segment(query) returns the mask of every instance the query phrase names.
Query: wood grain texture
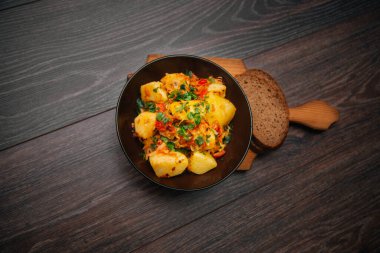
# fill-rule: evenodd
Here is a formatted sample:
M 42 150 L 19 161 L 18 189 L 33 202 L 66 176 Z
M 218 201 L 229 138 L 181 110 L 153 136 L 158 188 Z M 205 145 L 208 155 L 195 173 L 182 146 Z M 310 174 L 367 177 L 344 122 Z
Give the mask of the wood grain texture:
M 378 9 L 380 1 L 311 1 L 298 3 L 298 1 L 264 1 L 259 3 L 248 1 L 195 1 L 191 2 L 167 1 L 153 4 L 149 1 L 66 0 L 68 1 L 40 1 L 1 11 L 0 20 L 1 51 L 0 74 L 0 150 L 89 117 L 114 107 L 118 96 L 128 73 L 136 70 L 147 53 L 158 52 L 167 54 L 180 53 L 239 58 L 266 50 L 364 13 L 372 9 Z M 171 10 L 176 10 L 170 15 L 165 15 Z
M 152 243 L 141 248 L 135 252 L 148 252 L 152 250 L 166 252 L 188 251 L 199 252 L 278 252 L 377 252 L 380 247 L 380 192 L 378 167 L 380 163 L 379 125 L 380 93 L 378 84 L 380 80 L 378 43 L 380 38 L 379 27 L 376 22 L 377 12 L 337 26 L 333 29 L 327 29 L 278 48 L 255 56 L 247 60 L 247 66 L 264 67 L 272 71 L 281 70 L 281 78 L 288 94 L 292 94 L 293 103 L 297 103 L 298 92 L 307 94 L 310 90 L 318 90 L 321 96 L 335 102 L 336 106 L 342 111 L 342 118 L 330 131 L 318 133 L 299 128 L 290 128 L 289 134 L 281 150 L 258 157 L 254 171 L 255 176 L 270 175 L 276 177 L 276 167 L 281 167 L 280 171 L 281 177 L 206 216 L 164 236 Z M 262 65 L 256 63 L 256 59 L 262 59 Z M 293 80 L 288 86 L 285 80 Z M 299 78 L 303 79 L 302 84 L 297 82 Z M 319 87 L 312 87 L 316 82 Z M 323 44 L 323 50 L 319 47 Z
M 20 7 L 26 5 L 35 3 L 42 0 L 3 0 L 1 1 L 0 2 L 0 11 L 3 11 L 11 9 Z
M 379 93 L 377 86 L 378 80 L 379 50 L 378 45 L 380 41 L 379 30 L 379 13 L 375 10 L 348 22 L 344 22 L 318 33 L 296 40 L 291 43 L 276 48 L 264 53 L 255 55 L 245 60 L 246 66 L 250 68 L 261 68 L 268 72 L 278 81 L 286 96 L 290 108 L 314 99 L 320 99 L 325 100 L 333 106 L 342 101 L 342 92 L 347 96 L 353 96 L 359 99 L 365 97 L 363 93 L 368 92 L 375 96 Z M 291 71 L 295 73 L 309 73 L 307 74 L 289 75 Z M 369 81 L 371 85 L 363 85 Z M 374 102 L 370 98 L 368 102 Z M 338 111 L 342 110 L 337 106 Z
M 368 189 L 368 185 L 376 185 L 380 178 L 377 169 L 380 159 L 369 148 L 360 157 L 354 152 L 348 155 L 356 155 L 355 160 L 343 153 L 329 166 L 320 164 L 316 167 L 313 162 L 307 163 L 301 168 L 260 189 L 237 200 L 198 220 L 179 229 L 140 249 L 135 252 L 150 252 L 154 251 L 163 252 L 208 252 L 212 251 L 237 252 L 307 252 L 375 252 L 380 246 L 380 240 L 378 236 L 380 221 L 380 187 Z M 370 142 L 379 150 L 380 146 L 377 141 Z M 379 138 L 378 133 L 371 137 Z
M 290 104 L 298 104 L 319 96 L 338 108 L 341 113 L 341 120 L 327 132 L 306 131 L 302 128 L 291 128 L 287 138 L 280 150 L 259 156 L 255 162 L 254 170 L 235 174 L 221 184 L 205 191 L 187 193 L 167 190 L 154 185 L 133 169 L 124 156 L 116 138 L 113 109 L 112 110 L 0 152 L 0 166 L 2 173 L 0 180 L 0 248 L 2 252 L 93 252 L 136 251 L 145 252 L 152 249 L 156 252 L 200 251 L 287 251 L 360 251 L 375 252 L 380 249 L 379 226 L 380 194 L 378 184 L 380 177 L 378 172 L 380 144 L 379 110 L 379 36 L 378 13 L 375 11 L 310 35 L 290 43 L 254 56 L 245 63 L 260 66 L 279 79 Z
M 331 125 L 339 120 L 339 112 L 333 107 L 327 103 L 321 100 L 313 100 L 300 105 L 293 108 L 289 108 L 289 121 L 292 122 L 304 125 L 316 130 L 327 130 Z
M 115 111 L 113 110 L 89 119 L 0 152 L 0 165 L 3 175 L 0 179 L 0 249 L 4 252 L 53 251 L 85 251 L 89 252 L 100 251 L 131 251 L 160 237 L 164 234 L 193 221 L 243 195 L 248 190 L 257 187 L 261 184 L 251 184 L 250 178 L 238 175 L 221 185 L 205 191 L 188 193 L 168 190 L 154 185 L 132 168 L 123 154 L 116 137 L 114 122 Z
M 114 121 L 115 111 L 111 110 L 7 149 L 0 152 L 0 252 L 132 252 L 179 252 L 191 251 L 200 252 L 261 252 L 265 251 L 316 252 L 378 252 L 380 248 L 380 190 L 379 185 L 380 119 L 379 60 L 380 28 L 377 1 L 358 3 L 358 8 L 346 9 L 351 3 L 312 2 L 299 5 L 273 3 L 268 1 L 264 7 L 256 5 L 254 9 L 264 16 L 262 25 L 269 25 L 288 16 L 285 5 L 290 5 L 290 16 L 297 15 L 317 24 L 306 23 L 312 34 L 306 33 L 303 26 L 290 28 L 276 38 L 276 29 L 261 42 L 270 41 L 279 46 L 253 55 L 245 61 L 248 66 L 262 68 L 270 73 L 279 81 L 292 107 L 316 97 L 325 100 L 341 111 L 341 119 L 327 132 L 318 132 L 297 127 L 292 127 L 281 149 L 258 157 L 253 170 L 246 173 L 236 173 L 221 184 L 205 191 L 195 192 L 180 192 L 167 190 L 152 184 L 132 168 L 122 152 L 117 140 Z M 38 129 L 36 123 L 50 121 L 44 132 L 66 123 L 81 110 L 86 117 L 106 108 L 88 107 L 86 98 L 94 105 L 96 99 L 109 97 L 107 88 L 94 93 L 103 84 L 100 80 L 98 86 L 76 93 L 69 90 L 80 82 L 44 93 L 32 89 L 24 90 L 25 80 L 31 81 L 25 88 L 36 86 L 52 77 L 54 73 L 75 73 L 74 69 L 94 71 L 81 79 L 87 88 L 86 80 L 109 68 L 107 61 L 125 63 L 124 56 L 140 58 L 141 53 L 125 52 L 125 46 L 116 47 L 117 43 L 108 37 L 108 45 L 99 37 L 91 40 L 92 33 L 81 22 L 89 24 L 85 14 L 105 18 L 95 10 L 115 11 L 98 1 L 87 13 L 82 9 L 88 6 L 85 1 L 59 3 L 53 0 L 47 6 L 56 6 L 56 12 L 48 12 L 51 8 L 30 9 L 30 17 L 40 21 L 56 15 L 57 21 L 45 25 L 49 30 L 67 15 L 62 13 L 73 11 L 72 27 L 78 28 L 78 36 L 88 38 L 89 51 L 83 50 L 85 44 L 74 46 L 71 36 L 61 36 L 75 49 L 69 57 L 57 59 L 46 71 L 41 68 L 53 54 L 49 50 L 60 50 L 51 45 L 61 45 L 66 53 L 65 43 L 52 44 L 47 32 L 41 34 L 49 40 L 43 46 L 32 40 L 30 46 L 35 43 L 29 56 L 19 52 L 20 57 L 25 60 L 25 73 L 19 73 L 16 67 L 23 61 L 5 59 L 8 71 L 1 66 L 2 73 L 8 73 L 7 80 L 12 80 L 16 76 L 24 80 L 11 85 L 0 82 L 2 106 L 14 91 L 31 101 L 40 95 L 42 100 L 47 94 L 64 97 L 68 94 L 74 94 L 69 100 L 55 104 L 55 113 L 66 119 L 59 122 L 55 117 L 39 121 L 29 118 L 16 121 L 14 133 L 19 133 L 21 121 L 32 129 Z M 36 52 L 34 63 L 41 73 L 27 78 L 31 66 L 30 57 Z M 319 21 L 307 15 L 317 10 L 327 11 L 321 16 L 328 19 Z M 196 23 L 189 30 L 178 34 L 209 34 L 195 28 L 202 23 Z M 226 31 L 238 29 L 231 20 L 221 17 L 215 21 L 225 20 Z M 244 49 L 242 37 L 236 36 L 237 58 L 239 49 Z M 64 103 L 76 103 L 75 112 L 67 112 Z M 114 74 L 116 81 L 121 75 L 120 65 L 103 80 Z M 111 32 L 123 38 L 122 26 L 117 26 Z M 135 46 L 136 52 L 154 44 L 151 40 L 147 44 Z M 1 124 L 6 116 L 17 120 L 16 114 L 5 114 L 1 110 Z M 168 1 L 165 6 L 155 5 L 157 13 L 172 5 Z M 240 28 L 249 35 L 248 23 L 242 21 Z M 24 6 L 0 12 L 16 14 Z M 244 20 L 256 17 L 248 10 L 239 13 L 246 13 Z M 204 19 L 214 28 L 212 13 Z M 127 18 L 113 11 L 113 17 L 122 21 Z M 19 16 L 11 22 L 21 20 L 20 27 L 26 22 L 24 16 Z M 212 40 L 203 49 L 216 50 Z M 7 49 L 17 55 L 17 49 L 2 47 L 2 55 Z M 193 40 L 194 49 L 206 40 Z M 173 34 L 174 27 L 168 24 L 169 31 L 162 36 Z M 232 48 L 226 48 L 225 56 L 232 56 Z M 333 18 L 327 6 L 339 13 Z M 20 107 L 36 108 L 26 102 Z M 67 81 L 62 75 L 62 83 L 51 80 L 54 84 L 61 84 Z M 199 2 L 199 7 L 205 9 L 207 3 Z M 63 23 L 63 34 L 70 29 Z M 180 44 L 177 49 L 191 50 Z M 172 49 L 177 44 L 172 41 L 168 41 Z M 75 19 L 79 13 L 83 14 L 82 20 Z M 260 21 L 251 19 L 252 23 L 259 25 Z M 103 28 L 99 27 L 96 34 L 100 35 Z M 186 38 L 179 35 L 177 42 Z M 41 110 L 46 109 L 41 99 Z M 119 50 L 121 55 L 111 55 Z M 13 36 L 22 31 L 14 30 Z M 10 39 L 5 36 L 2 44 Z M 31 136 L 32 130 L 23 136 Z M 0 21 L 0 27 L 7 27 Z M 0 124 L 2 133 L 5 128 Z

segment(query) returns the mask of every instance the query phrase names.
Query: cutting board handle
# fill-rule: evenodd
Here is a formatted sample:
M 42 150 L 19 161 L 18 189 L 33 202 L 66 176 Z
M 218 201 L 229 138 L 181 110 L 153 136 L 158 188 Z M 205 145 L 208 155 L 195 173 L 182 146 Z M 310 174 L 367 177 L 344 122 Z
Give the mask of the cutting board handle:
M 339 117 L 339 113 L 336 109 L 325 102 L 320 100 L 314 100 L 293 108 L 289 108 L 289 121 L 291 122 L 298 123 L 317 130 L 327 130 L 334 122 L 338 121 Z M 240 171 L 245 171 L 250 169 L 253 162 L 257 155 L 254 151 L 250 150 L 249 151 L 243 162 L 238 169 Z
M 289 121 L 291 122 L 298 123 L 317 130 L 327 130 L 334 122 L 338 121 L 339 117 L 339 113 L 336 109 L 325 102 L 320 100 L 314 100 L 293 108 L 289 108 Z

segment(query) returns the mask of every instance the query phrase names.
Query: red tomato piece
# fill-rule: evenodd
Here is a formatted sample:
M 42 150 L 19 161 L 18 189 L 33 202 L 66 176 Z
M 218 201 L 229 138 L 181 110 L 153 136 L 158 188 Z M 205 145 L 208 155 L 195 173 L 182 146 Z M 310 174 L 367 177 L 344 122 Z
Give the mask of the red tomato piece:
M 204 97 L 207 93 L 207 89 L 203 89 L 199 94 L 200 99 L 201 98 L 205 98 Z
M 159 112 L 164 112 L 166 108 L 165 109 L 165 104 L 161 103 L 157 103 L 156 106 L 157 107 Z
M 219 158 L 225 155 L 226 151 L 224 150 L 218 152 L 213 154 L 214 159 L 215 158 Z
M 198 82 L 199 85 L 204 85 L 208 83 L 207 79 L 200 79 Z
M 155 125 L 156 129 L 159 131 L 164 131 L 165 130 L 165 126 L 163 122 L 156 120 Z

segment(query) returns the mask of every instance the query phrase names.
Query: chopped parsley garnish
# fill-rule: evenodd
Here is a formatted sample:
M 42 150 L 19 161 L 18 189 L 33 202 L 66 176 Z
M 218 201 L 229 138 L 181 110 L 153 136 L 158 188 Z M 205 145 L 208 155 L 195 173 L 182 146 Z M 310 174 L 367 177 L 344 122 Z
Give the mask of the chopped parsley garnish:
M 227 144 L 231 141 L 231 137 L 229 134 L 227 137 L 226 135 L 223 139 L 223 143 L 225 144 Z
M 162 112 L 158 112 L 160 113 L 157 113 L 156 118 L 157 120 L 163 122 L 165 124 L 169 122 L 170 121 Z
M 163 121 L 163 120 L 165 117 L 165 115 L 161 112 L 159 112 L 156 117 L 157 120 L 162 121 Z
M 197 94 L 196 96 L 195 94 L 191 92 L 187 92 L 183 94 L 180 95 L 182 96 L 177 96 L 177 99 L 181 100 L 185 100 L 187 101 L 192 100 L 197 98 Z
M 144 107 L 144 103 L 143 102 L 139 97 L 136 102 L 138 106 L 138 108 L 142 109 Z
M 193 75 L 192 71 L 188 70 L 186 70 L 185 73 L 185 75 L 189 76 L 191 78 Z
M 210 104 L 206 104 L 206 112 L 210 112 Z
M 191 136 L 191 134 L 187 133 L 188 128 L 189 129 L 192 129 L 196 126 L 193 124 L 187 124 L 189 125 L 184 125 L 180 126 L 178 130 L 177 129 L 177 133 L 181 136 L 183 136 L 186 141 L 190 140 Z
M 202 136 L 198 136 L 195 140 L 196 144 L 199 146 L 201 146 L 204 142 L 203 137 Z
M 170 139 L 166 138 L 168 137 L 162 136 L 159 138 L 165 143 L 169 150 L 171 150 L 171 151 L 175 150 L 175 144 L 172 142 L 168 140 Z
M 177 94 L 177 93 L 178 92 L 174 91 L 172 92 L 167 96 L 170 98 L 175 98 Z
M 183 125 L 183 128 L 187 130 L 188 129 L 192 129 L 196 126 L 193 124 L 189 124 L 187 125 Z
M 199 125 L 201 122 L 201 116 L 199 112 L 194 112 L 196 113 L 190 112 L 188 114 L 187 112 L 187 117 L 189 120 L 193 120 L 196 125 Z
M 190 155 L 191 151 L 191 150 L 184 148 L 180 148 L 178 149 L 177 150 L 177 151 L 182 153 L 187 156 Z
M 156 106 L 154 102 L 146 102 L 145 105 L 146 105 L 146 109 L 148 109 L 148 111 L 152 112 L 156 112 Z
M 188 112 L 187 114 L 187 118 L 190 120 L 194 119 L 194 114 L 192 112 Z
M 169 150 L 174 151 L 175 149 L 175 144 L 172 142 L 167 142 L 166 145 L 169 149 Z
M 152 112 L 156 112 L 156 104 L 153 102 L 146 102 L 144 103 L 139 97 L 136 101 L 138 108 L 138 113 L 140 113 L 142 109 Z
M 158 87 L 157 87 L 153 89 L 153 92 L 157 93 L 157 90 L 160 88 Z
M 185 84 L 181 84 L 180 87 L 181 90 L 186 90 L 186 85 Z
M 182 112 L 185 108 L 185 104 L 182 104 L 176 108 L 176 112 Z
M 215 83 L 216 81 L 214 80 L 216 79 L 210 76 L 208 79 L 209 82 L 211 83 Z
M 179 101 L 183 100 L 187 101 L 196 99 L 198 98 L 196 94 L 190 91 L 188 92 L 181 93 L 182 89 L 180 90 L 175 90 L 171 92 L 168 96 L 170 99 L 174 99 L 175 101 Z
M 194 122 L 197 126 L 198 125 L 201 123 L 201 117 L 199 113 L 196 113 L 194 116 Z
M 169 140 L 167 137 L 161 136 L 160 139 L 165 143 L 167 143 Z
M 186 136 L 186 128 L 185 130 L 184 126 L 182 126 L 178 129 L 177 133 L 182 136 Z

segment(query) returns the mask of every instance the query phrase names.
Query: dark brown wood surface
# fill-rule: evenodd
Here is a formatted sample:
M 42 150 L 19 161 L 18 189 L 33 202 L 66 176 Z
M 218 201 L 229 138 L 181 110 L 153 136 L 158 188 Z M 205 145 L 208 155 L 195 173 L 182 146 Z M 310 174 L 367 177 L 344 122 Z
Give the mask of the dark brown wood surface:
M 42 0 L 29 2 L 25 1 L 5 1 L 15 7 L 2 10 L 0 16 L 1 51 L 0 72 L 0 150 L 79 121 L 115 107 L 117 99 L 128 73 L 135 71 L 142 63 L 148 53 L 187 53 L 201 55 L 242 58 L 270 49 L 337 23 L 362 15 L 380 6 L 380 1 L 323 1 L 317 0 L 298 4 L 291 2 L 261 1 L 257 3 L 250 1 L 164 1 L 156 2 L 135 0 L 131 1 L 83 0 L 52 1 Z
M 0 6 L 0 149 L 0 252 L 305 252 L 380 252 L 380 52 L 380 16 L 379 1 L 310 1 L 300 2 L 262 1 L 258 2 L 224 1 L 163 2 L 143 1 L 4 1 Z M 114 121 L 116 100 L 127 74 L 140 66 L 148 53 L 191 53 L 201 55 L 243 58 L 249 68 L 261 68 L 272 74 L 283 88 L 290 106 L 295 106 L 312 99 L 322 99 L 339 109 L 341 120 L 326 132 L 317 132 L 293 124 L 281 149 L 258 156 L 251 170 L 244 173 L 236 173 L 222 183 L 210 189 L 196 192 L 180 192 L 164 189 L 151 183 L 135 170 L 124 156 L 117 140 Z

